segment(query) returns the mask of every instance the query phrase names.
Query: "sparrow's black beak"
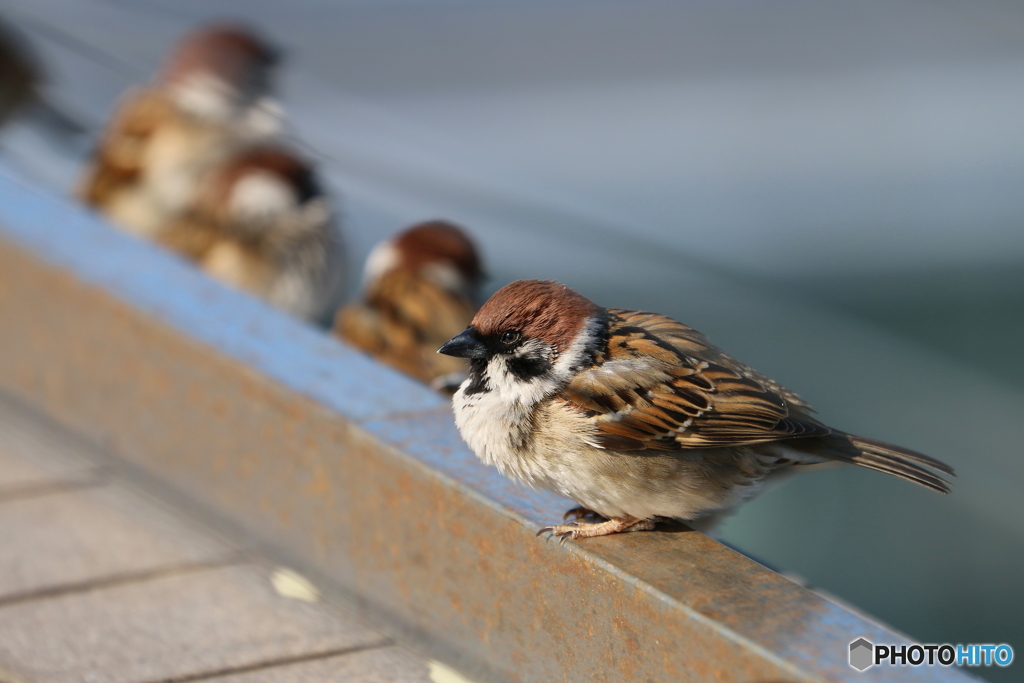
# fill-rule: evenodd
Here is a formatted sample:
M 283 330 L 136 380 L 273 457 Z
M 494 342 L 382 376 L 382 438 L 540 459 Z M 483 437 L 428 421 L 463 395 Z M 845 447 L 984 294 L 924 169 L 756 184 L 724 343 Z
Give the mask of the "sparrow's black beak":
M 439 348 L 437 352 L 443 354 L 456 357 L 467 358 L 484 358 L 487 354 L 487 348 L 485 344 L 472 336 L 471 329 L 467 329 L 444 344 Z

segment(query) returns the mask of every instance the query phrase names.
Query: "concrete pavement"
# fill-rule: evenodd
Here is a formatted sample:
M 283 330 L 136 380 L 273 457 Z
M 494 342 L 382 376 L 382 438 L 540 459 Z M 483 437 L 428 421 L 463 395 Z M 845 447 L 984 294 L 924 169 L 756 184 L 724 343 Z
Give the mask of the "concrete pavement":
M 428 662 L 332 606 L 284 597 L 275 590 L 270 579 L 273 568 L 240 544 L 221 538 L 132 487 L 90 456 L 94 449 L 9 398 L 0 396 L 0 680 L 4 683 L 117 683 L 223 681 L 233 683 L 359 681 L 430 682 Z

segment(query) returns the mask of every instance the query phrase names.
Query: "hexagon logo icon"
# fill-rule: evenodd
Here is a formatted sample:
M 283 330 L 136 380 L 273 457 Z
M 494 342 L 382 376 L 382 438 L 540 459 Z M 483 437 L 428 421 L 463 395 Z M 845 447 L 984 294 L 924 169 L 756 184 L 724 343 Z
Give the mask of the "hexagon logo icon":
M 849 664 L 859 671 L 863 671 L 873 665 L 873 644 L 864 638 L 859 638 L 850 644 L 849 659 Z

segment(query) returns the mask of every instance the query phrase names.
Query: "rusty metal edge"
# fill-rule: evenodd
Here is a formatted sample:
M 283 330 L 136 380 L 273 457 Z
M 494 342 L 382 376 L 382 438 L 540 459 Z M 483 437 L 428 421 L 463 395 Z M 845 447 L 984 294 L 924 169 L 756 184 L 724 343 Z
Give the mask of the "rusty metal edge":
M 235 533 L 242 532 L 332 586 L 371 617 L 456 664 L 492 680 L 616 680 L 615 674 L 632 669 L 662 680 L 676 679 L 765 680 L 970 680 L 960 671 L 875 668 L 862 675 L 845 665 L 847 643 L 862 635 L 875 642 L 906 642 L 904 638 L 788 582 L 771 571 L 695 532 L 638 534 L 559 545 L 530 538 L 541 525 L 559 516 L 568 501 L 514 486 L 478 462 L 459 441 L 445 403 L 424 388 L 368 360 L 324 335 L 204 278 L 173 257 L 112 230 L 83 211 L 0 173 L 0 263 L 7 263 L 8 282 L 0 281 L 0 312 L 6 364 L 0 360 L 0 385 L 106 446 L 115 458 L 168 494 L 197 504 Z M 588 669 L 580 656 L 567 671 L 563 643 L 544 644 L 527 610 L 543 611 L 551 602 L 567 642 L 590 635 L 597 660 L 619 641 L 574 623 L 580 613 L 605 626 L 645 610 L 652 623 L 631 622 L 643 644 L 671 636 L 673 626 L 731 661 L 671 661 L 664 668 L 618 656 Z M 452 590 L 451 584 L 425 570 L 385 567 L 374 574 L 380 556 L 413 548 L 448 547 L 449 559 L 436 566 L 458 573 L 471 556 L 485 562 L 492 535 L 507 541 L 491 555 L 508 557 L 469 597 L 481 605 L 505 588 L 508 597 L 517 597 L 513 568 L 528 575 L 533 594 L 519 608 L 472 605 L 464 612 L 447 614 L 445 604 L 413 590 L 402 602 L 389 596 L 401 580 Z M 390 545 L 373 523 L 353 520 L 353 509 L 392 493 L 388 479 L 399 476 L 418 483 L 400 493 L 424 507 L 448 506 L 427 529 L 427 544 L 414 536 Z M 262 424 L 308 432 L 305 456 L 281 469 L 295 442 L 269 434 L 249 435 Z M 621 600 L 607 605 L 600 595 L 565 600 L 557 591 L 576 588 L 584 577 Z M 326 472 L 327 497 L 306 501 L 299 483 L 318 468 Z M 364 492 L 345 484 L 369 463 L 378 468 Z M 481 622 L 515 612 L 517 618 L 473 639 Z M 224 455 L 220 464 L 180 456 L 183 448 Z M 470 518 L 481 521 L 462 538 L 453 538 L 453 525 Z M 292 499 L 267 498 L 266 486 L 286 480 L 276 493 Z M 314 529 L 325 537 L 311 544 L 302 533 Z M 257 473 L 231 476 L 243 464 Z M 438 619 L 423 618 L 423 609 L 438 611 Z M 205 397 L 226 387 L 224 397 Z M 688 562 L 693 575 L 679 576 Z M 209 410 L 224 412 L 211 422 Z

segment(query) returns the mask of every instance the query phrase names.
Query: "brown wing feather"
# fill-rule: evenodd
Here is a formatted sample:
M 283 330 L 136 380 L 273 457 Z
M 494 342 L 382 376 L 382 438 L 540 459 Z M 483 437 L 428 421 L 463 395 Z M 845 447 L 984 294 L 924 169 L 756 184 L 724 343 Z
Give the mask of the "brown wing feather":
M 594 445 L 617 450 L 664 450 L 736 446 L 800 437 L 829 435 L 830 429 L 813 418 L 809 405 L 793 393 L 715 348 L 700 332 L 663 315 L 610 308 L 610 334 L 606 353 L 597 365 L 576 375 L 559 397 L 592 417 L 595 427 Z
M 200 262 L 225 235 L 208 219 L 196 215 L 192 212 L 176 220 L 155 235 L 156 242 L 195 262 Z
M 444 375 L 465 371 L 467 363 L 462 359 L 437 354 L 437 348 L 467 327 L 472 320 L 474 308 L 470 302 L 439 287 L 429 280 L 400 269 L 385 275 L 369 289 L 365 303 L 351 305 L 342 310 L 336 318 L 335 331 L 340 336 L 396 368 L 427 382 Z
M 78 195 L 83 202 L 92 206 L 102 206 L 119 188 L 136 181 L 140 174 L 146 147 L 152 133 L 161 122 L 173 114 L 173 106 L 158 90 L 140 88 L 128 92 L 119 105 L 98 146 L 96 151 L 79 184 Z

